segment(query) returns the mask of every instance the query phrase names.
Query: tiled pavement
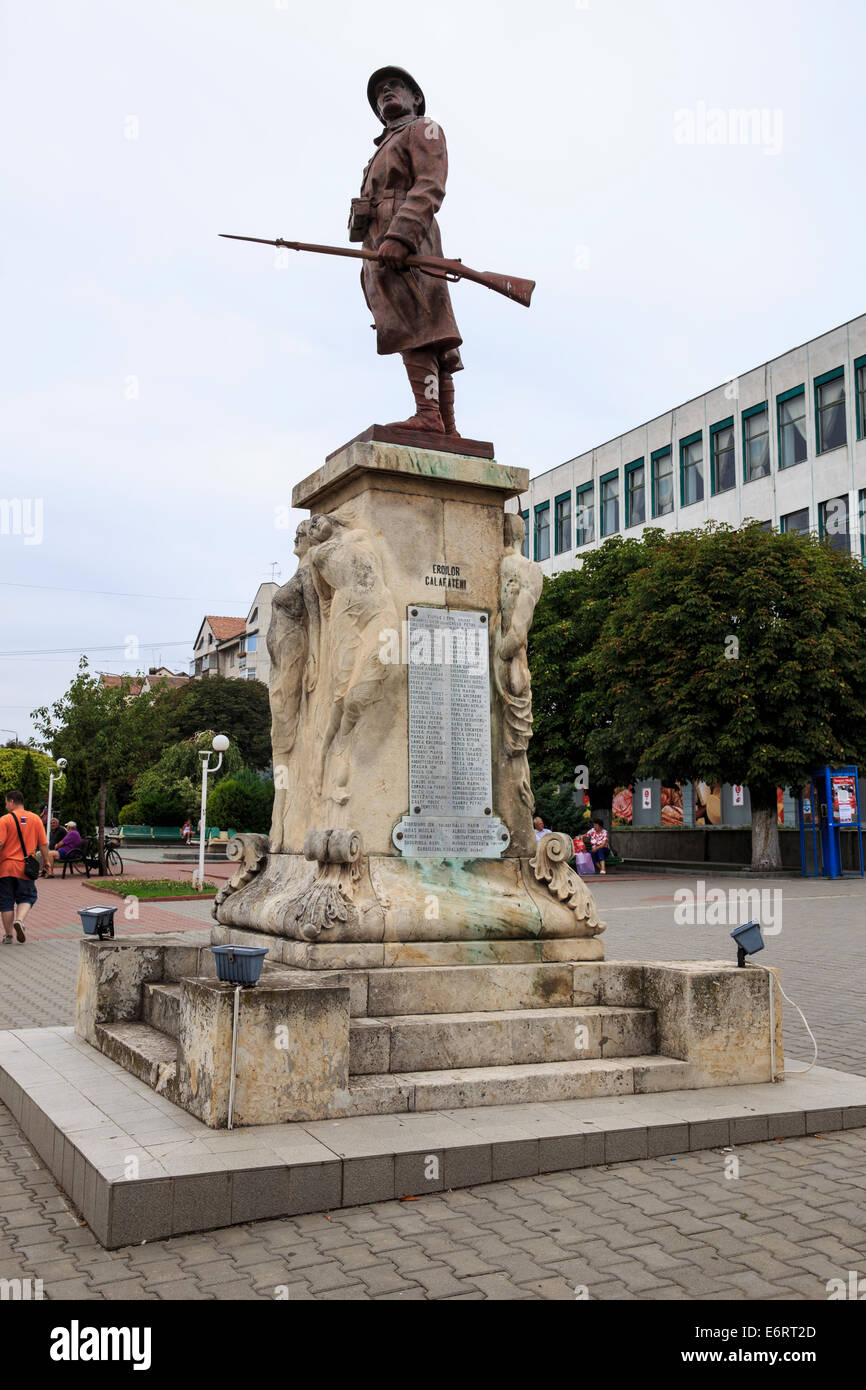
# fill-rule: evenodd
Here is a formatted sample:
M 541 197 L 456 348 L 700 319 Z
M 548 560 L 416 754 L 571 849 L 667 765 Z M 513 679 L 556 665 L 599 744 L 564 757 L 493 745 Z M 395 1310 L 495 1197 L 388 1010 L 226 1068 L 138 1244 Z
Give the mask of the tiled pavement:
M 49 1173 L 23 1140 L 7 1110 L 0 1106 L 0 1278 L 42 1277 L 47 1298 L 102 1299 L 482 1299 L 570 1299 L 583 1287 L 590 1299 L 827 1299 L 826 1281 L 866 1270 L 866 1130 L 743 1146 L 735 1152 L 712 1151 L 522 1179 L 412 1200 L 265 1222 L 106 1253 L 78 1220 Z M 803 1008 L 818 1038 L 822 1065 L 866 1073 L 866 889 L 858 880 L 832 884 L 784 880 L 770 886 L 782 891 L 783 931 L 769 939 L 765 959 L 782 967 L 784 987 Z M 653 875 L 598 884 L 597 895 L 608 925 L 608 958 L 715 958 L 730 956 L 729 928 L 676 927 L 671 895 L 690 881 Z M 69 1023 L 77 954 L 74 908 L 95 895 L 80 893 L 60 901 L 42 936 L 35 914 L 27 948 L 9 947 L 0 958 L 0 1026 Z M 194 916 L 173 912 L 170 905 L 142 908 L 141 929 L 204 930 L 210 904 L 191 904 Z M 812 1048 L 786 1006 L 788 1055 L 808 1059 Z

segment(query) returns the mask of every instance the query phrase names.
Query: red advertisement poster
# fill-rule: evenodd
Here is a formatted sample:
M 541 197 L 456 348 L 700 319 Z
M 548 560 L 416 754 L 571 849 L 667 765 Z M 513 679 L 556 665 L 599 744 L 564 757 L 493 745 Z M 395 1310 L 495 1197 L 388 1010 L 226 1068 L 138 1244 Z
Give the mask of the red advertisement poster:
M 854 775 L 846 774 L 831 775 L 833 810 L 833 820 L 841 825 L 857 821 L 857 794 Z

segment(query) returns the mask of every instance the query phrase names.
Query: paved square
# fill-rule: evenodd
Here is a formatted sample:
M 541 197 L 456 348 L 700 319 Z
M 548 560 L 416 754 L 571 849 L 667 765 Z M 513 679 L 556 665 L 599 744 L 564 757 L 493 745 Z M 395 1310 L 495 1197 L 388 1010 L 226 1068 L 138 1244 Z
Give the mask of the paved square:
M 684 1153 L 673 1125 L 667 1152 L 646 1159 L 533 1177 L 513 1177 L 467 1189 L 307 1216 L 289 1217 L 109 1251 L 102 1249 L 20 1133 L 5 1107 L 0 1107 L 0 1190 L 3 1200 L 0 1277 L 42 1277 L 47 1298 L 102 1299 L 345 1299 L 573 1299 L 585 1292 L 590 1299 L 826 1299 L 828 1280 L 866 1269 L 866 1130 L 835 1131 L 832 1106 L 812 1116 L 821 1136 L 777 1137 L 756 1144 L 745 1120 L 736 1150 Z M 866 886 L 859 878 L 835 883 L 784 878 L 757 883 L 720 875 L 705 886 L 763 888 L 780 893 L 781 927 L 759 959 L 781 967 L 785 990 L 802 1008 L 819 1043 L 819 1066 L 866 1074 Z M 0 956 L 0 1027 L 71 1024 L 80 932 L 74 909 L 99 901 L 76 882 L 41 884 L 39 906 L 30 917 L 27 945 L 6 948 Z M 734 956 L 729 927 L 683 926 L 674 922 L 674 892 L 697 884 L 684 875 L 619 875 L 596 885 L 608 958 L 674 959 Z M 184 930 L 206 939 L 211 903 L 143 905 L 139 921 L 122 930 Z M 795 1012 L 785 1004 L 786 1051 L 793 1070 L 811 1057 L 812 1047 Z M 129 865 L 136 876 L 173 876 L 167 865 Z

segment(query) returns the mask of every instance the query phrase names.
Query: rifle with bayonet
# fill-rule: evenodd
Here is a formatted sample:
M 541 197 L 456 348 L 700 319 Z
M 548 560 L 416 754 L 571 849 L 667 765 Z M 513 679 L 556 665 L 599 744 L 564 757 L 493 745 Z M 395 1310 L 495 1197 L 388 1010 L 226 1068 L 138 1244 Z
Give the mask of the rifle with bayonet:
M 487 271 L 481 272 L 464 265 L 462 260 L 412 254 L 402 263 L 434 277 L 443 278 L 453 283 L 463 279 L 482 285 L 526 307 L 530 306 L 531 298 L 536 282 Z M 236 239 L 299 251 L 376 261 L 380 260 L 379 254 L 372 250 L 337 247 L 288 241 L 281 239 L 273 240 L 229 234 L 218 234 L 228 239 Z

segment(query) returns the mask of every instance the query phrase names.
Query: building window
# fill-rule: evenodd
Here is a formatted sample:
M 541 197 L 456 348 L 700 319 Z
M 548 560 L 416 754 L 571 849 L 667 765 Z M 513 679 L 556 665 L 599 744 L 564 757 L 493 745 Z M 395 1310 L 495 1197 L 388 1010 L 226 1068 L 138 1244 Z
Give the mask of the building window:
M 559 554 L 571 550 L 571 496 L 570 492 L 555 498 L 555 553 Z
M 606 537 L 619 531 L 619 472 L 613 472 L 602 477 L 600 483 L 601 536 Z
M 258 608 L 255 608 L 250 616 L 249 621 L 250 625 L 256 623 L 258 620 L 259 613 Z
M 578 487 L 576 494 L 576 544 L 578 548 L 594 542 L 595 536 L 593 482 Z
M 815 381 L 815 403 L 817 450 L 819 454 L 844 446 L 847 442 L 847 433 L 845 411 L 844 368 L 839 368 L 834 371 L 818 377 Z
M 710 435 L 711 445 L 711 491 L 713 495 L 735 488 L 736 479 L 735 472 L 735 453 L 733 417 L 711 427 Z
M 246 649 L 247 653 L 253 653 L 257 652 L 258 646 L 258 637 L 256 633 L 248 636 L 246 640 Z
M 809 509 L 805 508 L 785 515 L 780 518 L 780 530 L 784 533 L 792 532 L 805 535 L 809 534 L 810 529 L 809 520 Z
M 530 558 L 530 534 L 529 519 L 530 515 L 528 510 L 520 513 L 524 524 L 524 537 L 522 551 L 525 558 Z
M 771 532 L 773 528 L 771 521 L 767 520 L 768 521 L 762 521 L 758 523 L 761 530 L 765 532 Z
M 779 469 L 788 468 L 805 460 L 807 456 L 805 390 L 802 386 L 777 397 L 779 444 Z
M 823 501 L 819 506 L 819 534 L 835 549 L 843 553 L 850 553 L 849 517 L 848 500 L 847 495 Z
M 743 455 L 744 481 L 749 482 L 768 475 L 770 471 L 769 419 L 767 402 L 746 410 L 743 415 Z
M 854 362 L 855 378 L 856 414 L 857 435 L 858 439 L 866 438 L 866 357 L 861 357 Z
M 229 656 L 229 664 L 230 668 L 233 668 L 235 664 L 235 653 L 233 649 Z
M 859 516 L 860 550 L 861 556 L 866 564 L 866 490 L 860 490 L 859 495 Z
M 625 496 L 626 516 L 625 524 L 627 528 L 643 524 L 646 520 L 645 481 L 645 473 L 644 460 L 640 459 L 628 465 L 625 470 L 626 488 Z
M 704 497 L 703 457 L 702 448 L 702 435 L 700 432 L 681 441 L 680 446 L 681 480 L 681 506 L 685 507 L 702 501 Z
M 550 503 L 546 502 L 535 507 L 534 559 L 539 562 L 550 558 Z
M 652 453 L 652 516 L 656 517 L 674 512 L 673 468 L 671 447 Z

